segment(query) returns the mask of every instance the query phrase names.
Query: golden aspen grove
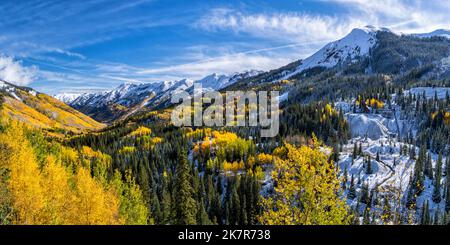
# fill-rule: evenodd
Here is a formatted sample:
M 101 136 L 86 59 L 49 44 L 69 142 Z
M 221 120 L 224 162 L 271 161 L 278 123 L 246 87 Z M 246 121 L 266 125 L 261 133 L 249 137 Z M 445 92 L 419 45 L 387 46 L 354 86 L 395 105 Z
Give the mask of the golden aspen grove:
M 0 136 L 0 168 L 2 176 L 2 182 L 1 215 L 2 223 L 21 224 L 148 224 L 148 210 L 141 191 L 128 172 L 124 177 L 118 172 L 108 173 L 107 165 L 110 165 L 111 157 L 84 146 L 79 152 L 61 145 L 55 142 L 47 142 L 43 145 L 35 145 L 33 141 L 43 140 L 41 133 L 20 123 L 10 122 L 2 125 Z

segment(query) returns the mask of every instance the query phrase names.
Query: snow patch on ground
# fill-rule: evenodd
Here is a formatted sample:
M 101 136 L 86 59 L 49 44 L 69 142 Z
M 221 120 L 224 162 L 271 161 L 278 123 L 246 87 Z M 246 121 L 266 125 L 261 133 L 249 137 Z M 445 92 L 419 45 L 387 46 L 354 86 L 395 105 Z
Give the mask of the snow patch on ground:
M 346 115 L 350 126 L 352 137 L 367 137 L 374 140 L 380 139 L 382 137 L 387 137 L 389 131 L 387 127 L 383 124 L 386 120 L 380 115 L 374 114 L 358 114 L 350 113 Z
M 417 96 L 421 96 L 425 93 L 426 98 L 429 99 L 435 98 L 436 94 L 439 100 L 440 99 L 445 99 L 447 94 L 450 94 L 450 88 L 442 87 L 434 87 L 436 88 L 430 87 L 415 87 L 417 88 L 412 88 L 409 90 L 404 91 L 405 96 L 406 95 L 413 94 Z

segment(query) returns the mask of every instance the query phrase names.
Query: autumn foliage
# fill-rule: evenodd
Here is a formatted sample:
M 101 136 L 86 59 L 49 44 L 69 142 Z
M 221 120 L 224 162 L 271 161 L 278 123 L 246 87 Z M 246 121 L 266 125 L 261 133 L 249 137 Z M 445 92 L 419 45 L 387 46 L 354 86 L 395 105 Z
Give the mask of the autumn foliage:
M 284 225 L 288 224 L 293 225 L 318 225 L 347 224 L 349 220 L 348 208 L 341 196 L 340 184 L 334 164 L 330 161 L 328 156 L 319 148 L 319 144 L 316 141 L 313 147 L 306 146 L 302 146 L 298 148 L 292 145 L 286 144 L 283 150 L 277 150 L 277 154 L 281 157 L 275 157 L 275 167 L 272 173 L 272 177 L 277 184 L 275 188 L 275 195 L 261 201 L 265 211 L 259 216 L 259 220 L 262 224 L 275 225 Z
M 2 179 L 7 194 L 10 201 L 9 213 L 3 217 L 3 222 L 8 222 L 16 224 L 146 224 L 148 211 L 139 188 L 128 174 L 124 180 L 118 171 L 114 176 L 108 176 L 107 170 L 111 160 L 109 156 L 85 146 L 79 152 L 68 147 L 64 147 L 55 143 L 52 145 L 53 151 L 39 154 L 28 137 L 29 129 L 18 123 L 10 123 L 0 134 L 0 169 L 9 173 L 6 179 Z

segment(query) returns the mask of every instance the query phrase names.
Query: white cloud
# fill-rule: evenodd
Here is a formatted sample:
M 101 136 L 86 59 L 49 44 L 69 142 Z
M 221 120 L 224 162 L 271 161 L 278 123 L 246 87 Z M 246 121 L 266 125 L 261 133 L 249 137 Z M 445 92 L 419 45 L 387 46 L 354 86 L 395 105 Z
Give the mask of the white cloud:
M 397 32 L 412 33 L 429 32 L 440 28 L 449 29 L 448 13 L 450 12 L 450 1 L 392 0 L 320 0 L 323 4 L 332 3 L 342 7 L 343 11 L 338 11 L 332 15 L 319 14 L 315 15 L 300 12 L 268 13 L 255 13 L 249 14 L 236 10 L 220 8 L 212 10 L 195 23 L 194 27 L 209 31 L 218 31 L 229 30 L 239 33 L 249 34 L 256 37 L 294 42 L 332 41 L 344 36 L 349 33 L 351 29 L 368 25 L 387 27 Z
M 228 29 L 238 33 L 241 32 L 250 34 L 255 36 L 288 41 L 303 42 L 320 42 L 332 40 L 345 35 L 353 28 L 359 26 L 363 26 L 366 22 L 355 18 L 342 16 L 341 17 L 320 15 L 314 15 L 299 13 L 284 13 L 262 14 L 245 14 L 241 12 L 228 9 L 215 9 L 194 24 L 195 27 L 211 31 L 215 31 Z
M 273 69 L 280 66 L 280 64 L 286 64 L 292 61 L 291 59 L 283 57 L 273 57 L 247 53 L 238 53 L 218 57 L 205 59 L 200 61 L 177 65 L 146 69 L 138 72 L 138 74 L 158 76 L 158 75 L 171 74 L 175 74 L 180 78 L 184 78 L 199 79 L 211 73 L 228 74 L 252 69 L 267 70 Z
M 398 32 L 409 33 L 428 32 L 442 28 L 446 29 L 450 28 L 450 23 L 448 20 L 448 14 L 450 11 L 450 1 L 444 0 L 429 1 L 415 0 L 335 0 L 321 0 L 324 2 L 331 2 L 339 4 L 351 10 L 353 18 L 365 19 L 373 25 L 388 27 Z
M 37 68 L 33 66 L 31 67 L 24 67 L 19 61 L 15 61 L 13 58 L 5 56 L 0 56 L 0 79 L 4 80 L 11 83 L 22 86 L 26 85 L 32 82 L 36 75 Z

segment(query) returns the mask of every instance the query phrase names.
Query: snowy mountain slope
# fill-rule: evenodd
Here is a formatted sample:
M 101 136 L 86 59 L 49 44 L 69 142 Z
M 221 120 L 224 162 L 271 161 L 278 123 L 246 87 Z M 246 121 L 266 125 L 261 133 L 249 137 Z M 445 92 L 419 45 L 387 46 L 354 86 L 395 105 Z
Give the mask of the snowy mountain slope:
M 441 37 L 450 38 L 450 30 L 443 29 L 439 29 L 428 33 L 412 34 L 414 36 L 422 38 L 439 37 Z
M 62 94 L 57 94 L 53 95 L 53 97 L 67 104 L 69 104 L 78 98 L 81 94 L 79 93 L 60 93 Z
M 406 203 L 416 163 L 417 157 L 412 157 L 405 149 L 411 149 L 415 151 L 416 156 L 419 154 L 419 148 L 399 139 L 396 135 L 398 131 L 409 131 L 416 135 L 416 128 L 417 121 L 406 120 L 408 112 L 402 111 L 400 106 L 394 102 L 391 108 L 387 108 L 378 113 L 353 112 L 351 106 L 354 101 L 341 101 L 335 104 L 344 111 L 350 125 L 352 136 L 348 144 L 343 145 L 338 163 L 341 177 L 346 181 L 344 185 L 345 193 L 349 205 L 359 210 L 361 221 L 363 214 L 368 207 L 372 213 L 383 212 L 383 203 L 372 202 L 368 203 L 364 202 L 365 185 L 370 198 L 387 199 L 390 205 L 397 208 L 402 217 L 396 217 L 397 221 L 405 217 L 410 210 L 406 207 Z M 429 205 L 431 214 L 445 211 L 445 200 L 436 203 L 432 200 L 436 182 L 425 176 L 424 181 L 424 190 L 417 198 L 417 206 L 419 211 L 424 205 L 426 201 Z M 413 94 L 420 97 L 425 91 L 425 96 L 429 99 L 433 99 L 436 93 L 439 100 L 445 99 L 448 88 L 438 87 L 434 88 L 428 87 L 418 87 L 404 91 L 404 95 Z M 432 169 L 436 169 L 438 154 L 427 149 L 431 159 Z M 441 181 L 441 194 L 446 192 L 445 186 L 448 176 L 443 175 Z M 413 211 L 414 221 L 420 220 L 421 213 Z M 354 157 L 355 151 L 355 146 L 361 148 L 361 153 Z M 369 157 L 370 161 L 371 171 L 368 171 Z M 446 168 L 444 155 L 443 168 Z M 396 124 L 401 125 L 398 130 Z M 354 190 L 350 190 L 353 185 Z
M 261 71 L 250 70 L 242 73 L 236 73 L 229 75 L 219 75 L 214 73 L 199 80 L 195 81 L 188 79 L 184 79 L 176 81 L 165 81 L 150 83 L 134 84 L 136 83 L 125 83 L 112 90 L 96 93 L 88 93 L 82 94 L 70 101 L 66 94 L 55 95 L 62 100 L 67 100 L 71 106 L 99 120 L 106 121 L 111 121 L 124 115 L 129 115 L 128 109 L 132 109 L 134 113 L 146 108 L 154 108 L 169 105 L 171 96 L 180 91 L 185 91 L 192 92 L 194 83 L 202 84 L 202 90 L 218 90 L 235 83 L 239 80 L 260 74 Z M 109 110 L 111 113 L 104 113 Z M 98 117 L 100 113 L 102 117 Z
M 368 54 L 370 49 L 377 43 L 376 34 L 379 31 L 390 31 L 387 29 L 378 29 L 372 26 L 366 26 L 368 27 L 354 29 L 345 37 L 337 41 L 328 44 L 313 55 L 308 58 L 298 67 L 298 71 L 302 71 L 314 67 L 321 66 L 329 68 L 347 60 L 353 62 L 358 57 L 363 56 Z
M 294 72 L 286 74 L 281 80 L 286 79 L 310 68 L 319 67 L 331 68 L 346 62 L 352 63 L 357 61 L 359 57 L 367 56 L 371 48 L 375 46 L 377 42 L 376 34 L 380 31 L 390 32 L 390 30 L 385 28 L 377 28 L 373 26 L 365 26 L 367 27 L 353 29 L 348 35 L 341 39 L 330 43 L 325 46 L 311 56 L 303 60 Z
M 347 119 L 349 123 L 352 135 L 352 137 L 367 137 L 373 140 L 377 140 L 383 137 L 388 137 L 389 131 L 385 124 L 386 119 L 380 115 L 374 114 L 375 115 L 367 114 L 355 114 L 351 113 L 347 115 Z

